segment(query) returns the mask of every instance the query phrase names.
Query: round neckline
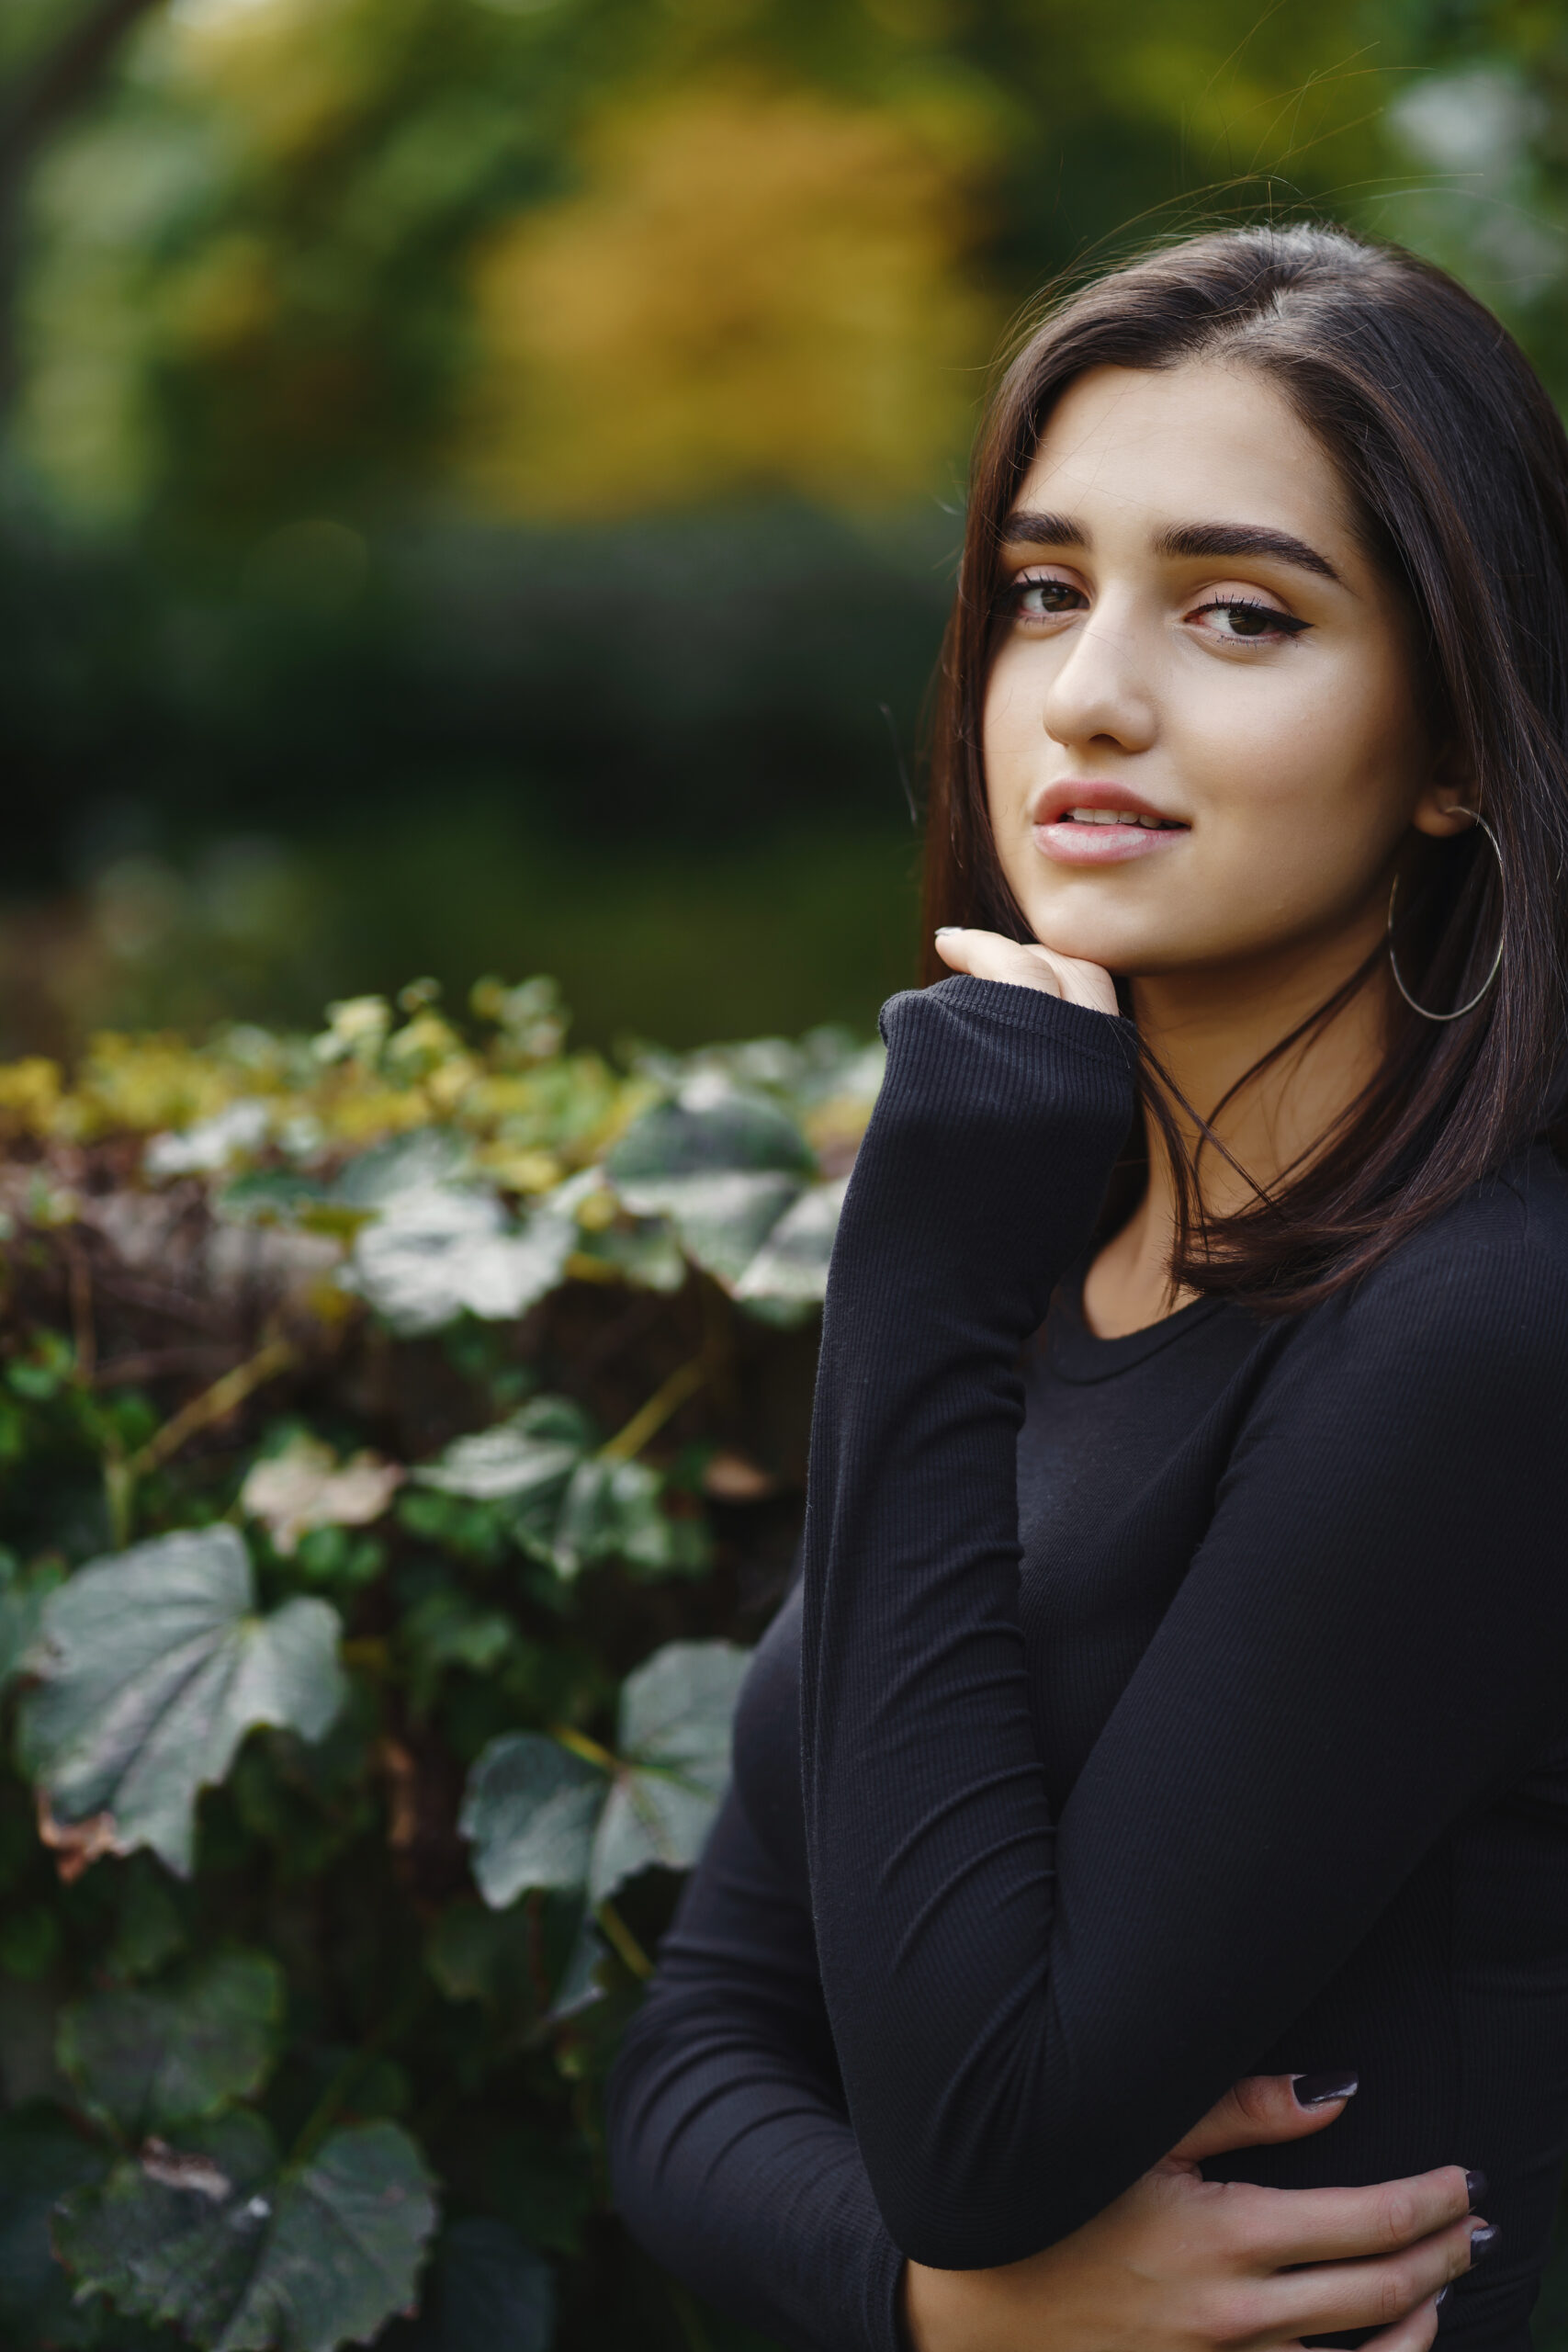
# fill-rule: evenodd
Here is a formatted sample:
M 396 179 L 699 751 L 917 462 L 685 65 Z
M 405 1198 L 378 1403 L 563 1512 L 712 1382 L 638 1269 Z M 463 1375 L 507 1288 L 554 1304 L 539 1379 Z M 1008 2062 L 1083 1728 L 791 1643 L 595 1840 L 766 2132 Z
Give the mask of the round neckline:
M 1100 1338 L 1090 1329 L 1083 1314 L 1082 1291 L 1087 1267 L 1081 1264 L 1072 1270 L 1058 1287 L 1046 1325 L 1046 1336 L 1055 1372 L 1067 1381 L 1081 1384 L 1111 1377 L 1176 1342 L 1231 1303 L 1221 1297 L 1199 1297 L 1148 1326 L 1111 1338 Z

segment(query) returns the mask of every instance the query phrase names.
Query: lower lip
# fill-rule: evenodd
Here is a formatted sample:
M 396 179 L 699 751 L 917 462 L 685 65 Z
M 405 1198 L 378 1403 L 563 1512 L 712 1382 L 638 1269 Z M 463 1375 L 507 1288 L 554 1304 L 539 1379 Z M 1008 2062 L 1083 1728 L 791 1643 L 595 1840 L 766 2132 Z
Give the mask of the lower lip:
M 1056 863 L 1081 866 L 1098 866 L 1126 863 L 1164 852 L 1188 838 L 1188 829 L 1083 823 L 1065 821 L 1033 826 L 1032 840 L 1043 854 Z

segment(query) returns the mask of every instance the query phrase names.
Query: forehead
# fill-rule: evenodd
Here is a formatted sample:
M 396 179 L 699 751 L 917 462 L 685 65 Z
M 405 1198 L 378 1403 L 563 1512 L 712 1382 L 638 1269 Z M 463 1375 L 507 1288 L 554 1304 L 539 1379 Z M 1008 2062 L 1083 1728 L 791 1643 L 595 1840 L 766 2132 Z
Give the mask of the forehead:
M 1221 518 L 1277 526 L 1353 563 L 1351 521 L 1340 478 L 1326 450 L 1267 377 L 1235 362 L 1201 361 L 1159 371 L 1100 367 L 1073 381 L 1053 412 L 1015 506 L 1066 514 L 1088 524 L 1096 536 Z

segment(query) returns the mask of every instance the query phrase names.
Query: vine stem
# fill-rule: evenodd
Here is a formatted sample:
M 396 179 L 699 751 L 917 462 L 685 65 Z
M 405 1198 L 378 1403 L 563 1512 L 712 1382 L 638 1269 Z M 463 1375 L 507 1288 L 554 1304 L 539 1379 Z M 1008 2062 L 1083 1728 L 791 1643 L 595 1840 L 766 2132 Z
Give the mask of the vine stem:
M 226 1374 L 177 1411 L 131 1457 L 106 1462 L 105 1477 L 111 1524 L 117 1543 L 123 1544 L 129 1538 L 131 1506 L 138 1480 L 160 1467 L 201 1430 L 229 1416 L 260 1386 L 297 1364 L 299 1352 L 291 1341 L 277 1337 L 265 1344 L 255 1354 Z
M 680 1408 L 707 1382 L 713 1369 L 711 1354 L 707 1349 L 673 1371 L 624 1427 L 601 1448 L 601 1458 L 621 1461 L 632 1460 Z
M 594 1916 L 608 1940 L 627 1968 L 639 1979 L 646 1980 L 653 1974 L 653 1963 L 613 1903 L 607 1897 L 594 1907 Z M 613 1778 L 618 1778 L 623 1769 L 616 1756 L 591 1737 L 569 1725 L 552 1725 L 552 1736 L 568 1749 Z
M 653 1963 L 613 1903 L 607 1897 L 595 1907 L 595 1917 L 619 1957 L 635 1976 L 645 1982 L 653 1975 Z
M 254 1355 L 229 1372 L 186 1404 L 160 1427 L 125 1466 L 132 1477 L 139 1477 L 161 1466 L 193 1436 L 237 1408 L 256 1389 L 297 1363 L 299 1351 L 291 1341 L 281 1338 L 269 1340 Z
M 552 1736 L 562 1745 L 589 1763 L 614 1776 L 620 1770 L 618 1760 L 614 1754 L 587 1735 L 569 1725 L 557 1724 L 551 1726 Z

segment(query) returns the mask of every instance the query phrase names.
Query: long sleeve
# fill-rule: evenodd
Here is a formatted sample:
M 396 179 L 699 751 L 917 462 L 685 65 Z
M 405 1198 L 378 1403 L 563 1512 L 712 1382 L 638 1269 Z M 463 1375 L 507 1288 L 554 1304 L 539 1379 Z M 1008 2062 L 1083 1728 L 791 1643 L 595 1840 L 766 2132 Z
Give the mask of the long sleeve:
M 1539 1246 L 1525 1203 L 1427 1229 L 1357 1291 L 1261 1341 L 1207 1532 L 1055 1824 L 1032 1724 L 1018 1606 L 1018 1354 L 1062 1269 L 1084 1242 L 1130 1108 L 1118 1024 L 1033 993 L 964 978 L 887 1008 L 888 1078 L 853 1177 L 832 1265 L 812 1445 L 801 1704 L 806 1821 L 820 1973 L 852 2119 L 891 2237 L 912 2257 L 961 2269 L 1016 2259 L 1054 2242 L 1111 2202 L 1277 2040 L 1350 1954 L 1438 1837 L 1521 1774 L 1563 1721 L 1568 1613 L 1562 1537 L 1568 1487 L 1568 1275 L 1558 1233 Z
M 753 1827 L 739 1792 L 732 1790 L 660 1951 L 657 1975 L 623 2042 L 610 2085 L 608 2128 L 615 2200 L 631 2232 L 659 2262 L 721 2309 L 795 2352 L 898 2352 L 897 2298 L 902 2264 L 875 2205 L 843 2104 L 822 2003 L 802 1869 L 787 1870 Z M 795 1778 L 794 1623 L 780 1622 L 761 1665 L 782 1668 L 790 1707 L 770 1763 Z

